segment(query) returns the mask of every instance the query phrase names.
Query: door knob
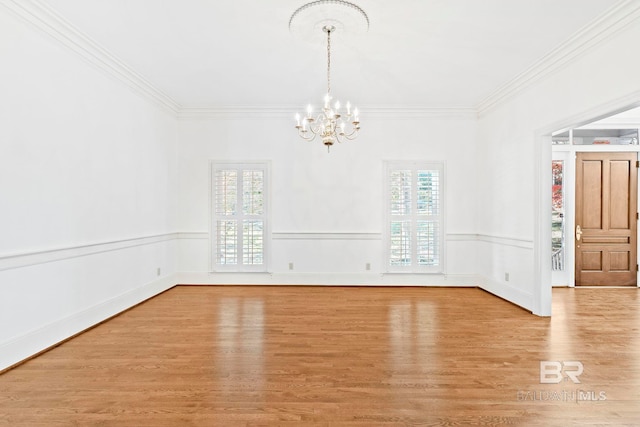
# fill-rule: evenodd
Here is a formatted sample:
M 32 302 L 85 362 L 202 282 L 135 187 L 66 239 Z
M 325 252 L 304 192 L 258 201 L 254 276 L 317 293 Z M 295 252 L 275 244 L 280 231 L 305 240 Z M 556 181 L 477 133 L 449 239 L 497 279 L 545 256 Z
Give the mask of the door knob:
M 580 225 L 577 225 L 576 228 L 576 240 L 580 241 L 581 240 L 581 236 L 583 233 L 581 228 Z

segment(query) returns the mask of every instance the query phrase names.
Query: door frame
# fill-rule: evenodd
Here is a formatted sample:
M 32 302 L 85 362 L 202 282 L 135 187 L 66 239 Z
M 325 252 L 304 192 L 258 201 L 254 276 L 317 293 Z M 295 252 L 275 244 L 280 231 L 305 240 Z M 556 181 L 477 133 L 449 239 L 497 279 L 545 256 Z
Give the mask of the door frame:
M 601 153 L 624 152 L 635 152 L 638 160 L 639 159 L 640 145 L 552 145 L 552 160 L 561 160 L 565 161 L 563 180 L 563 189 L 565 193 L 565 274 L 555 274 L 551 271 L 552 281 L 552 286 L 565 287 L 563 286 L 575 287 L 575 228 L 576 224 L 575 219 L 576 197 L 576 154 L 579 152 L 596 152 Z M 638 253 L 640 254 L 640 226 L 637 232 L 639 238 L 637 242 Z M 640 184 L 638 187 L 638 199 L 640 202 Z M 637 285 L 640 287 L 640 280 Z M 638 207 L 640 211 L 640 204 Z
M 552 156 L 552 133 L 567 131 L 587 124 L 640 106 L 640 90 L 627 94 L 627 95 L 596 106 L 575 115 L 563 118 L 533 131 L 534 145 L 534 225 L 533 288 L 532 313 L 541 316 L 551 316 L 552 290 L 551 261 L 551 223 L 550 219 L 551 205 L 550 189 L 552 184 L 551 179 L 550 167 Z

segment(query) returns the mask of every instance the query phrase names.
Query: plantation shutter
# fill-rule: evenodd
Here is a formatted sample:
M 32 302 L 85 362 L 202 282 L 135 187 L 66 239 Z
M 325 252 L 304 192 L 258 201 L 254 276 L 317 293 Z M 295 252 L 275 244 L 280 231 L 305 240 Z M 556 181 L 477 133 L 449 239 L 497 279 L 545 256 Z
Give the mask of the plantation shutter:
M 386 240 L 386 262 L 388 272 L 442 272 L 443 218 L 442 199 L 443 165 L 438 163 L 404 162 L 402 163 L 387 163 L 387 168 Z
M 267 174 L 266 165 L 262 164 L 214 164 L 212 172 L 213 206 L 212 237 L 213 235 L 214 270 L 241 271 L 266 271 L 266 259 L 265 247 L 267 223 L 266 206 L 266 178 Z

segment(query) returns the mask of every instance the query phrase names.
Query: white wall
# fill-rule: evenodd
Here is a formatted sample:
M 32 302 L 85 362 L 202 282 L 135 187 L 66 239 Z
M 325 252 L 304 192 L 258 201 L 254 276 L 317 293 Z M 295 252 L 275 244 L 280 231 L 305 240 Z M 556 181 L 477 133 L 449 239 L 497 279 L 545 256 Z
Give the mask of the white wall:
M 543 229 L 540 237 L 537 232 L 546 225 L 549 210 L 538 201 L 539 195 L 550 187 L 550 147 L 542 146 L 545 142 L 541 134 L 555 130 L 552 126 L 577 126 L 588 120 L 612 112 L 628 103 L 640 101 L 640 58 L 637 54 L 637 42 L 640 38 L 640 23 L 637 19 L 632 24 L 580 55 L 550 75 L 519 91 L 517 95 L 482 114 L 478 125 L 479 163 L 478 187 L 482 205 L 478 215 L 478 233 L 487 237 L 479 249 L 483 259 L 479 263 L 479 271 L 487 289 L 537 312 L 536 299 L 549 286 L 550 276 L 544 261 L 551 256 Z M 536 264 L 535 251 L 539 251 L 542 262 Z M 509 281 L 505 281 L 504 272 L 511 272 Z
M 363 108 L 361 136 L 354 141 L 334 146 L 329 154 L 320 141 L 306 142 L 298 138 L 292 117 L 255 116 L 211 117 L 179 120 L 179 178 L 178 205 L 183 207 L 179 215 L 180 229 L 191 233 L 190 238 L 181 240 L 180 270 L 198 273 L 209 272 L 209 243 L 207 239 L 209 206 L 209 160 L 266 160 L 271 161 L 272 253 L 269 271 L 276 276 L 231 278 L 227 275 L 190 277 L 191 282 L 210 283 L 233 280 L 269 282 L 371 284 L 400 283 L 460 284 L 475 285 L 470 277 L 475 271 L 475 253 L 476 169 L 475 116 L 466 114 L 444 116 L 425 113 L 421 117 L 405 118 L 398 112 L 386 114 L 379 111 L 368 115 Z M 419 278 L 406 276 L 382 277 L 383 187 L 383 160 L 408 160 L 444 161 L 446 169 L 446 197 L 447 276 L 423 276 Z M 372 268 L 368 271 L 364 268 L 368 262 Z M 289 270 L 289 263 L 293 263 L 294 271 Z
M 177 121 L 174 115 L 162 110 L 98 68 L 0 6 L 0 198 L 0 365 L 2 369 L 156 293 L 169 284 L 161 278 L 175 272 L 176 242 L 170 216 L 174 180 Z

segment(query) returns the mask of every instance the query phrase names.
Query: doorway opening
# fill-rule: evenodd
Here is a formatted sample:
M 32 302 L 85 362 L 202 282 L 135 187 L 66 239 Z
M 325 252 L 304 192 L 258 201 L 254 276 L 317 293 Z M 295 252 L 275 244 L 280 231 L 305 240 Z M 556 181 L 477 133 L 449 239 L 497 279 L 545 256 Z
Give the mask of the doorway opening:
M 636 108 L 575 128 L 553 133 L 551 153 L 551 279 L 552 286 L 638 286 L 638 267 L 638 155 L 640 148 L 638 141 L 638 130 L 640 126 L 640 108 Z

